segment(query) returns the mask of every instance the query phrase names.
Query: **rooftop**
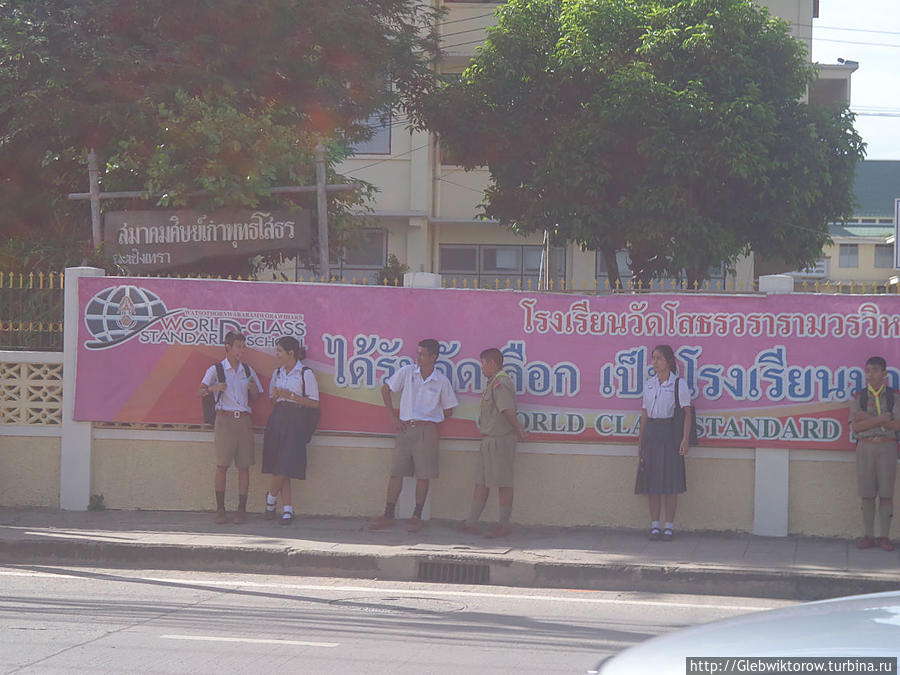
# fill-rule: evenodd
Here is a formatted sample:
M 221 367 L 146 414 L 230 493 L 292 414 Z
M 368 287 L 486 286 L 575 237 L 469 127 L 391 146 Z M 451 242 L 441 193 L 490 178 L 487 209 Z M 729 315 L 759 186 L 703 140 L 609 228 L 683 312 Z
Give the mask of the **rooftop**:
M 866 160 L 859 163 L 857 167 L 855 187 L 857 205 L 855 216 L 859 218 L 893 218 L 894 212 L 894 200 L 900 197 L 900 160 Z M 865 231 L 871 233 L 872 229 Z

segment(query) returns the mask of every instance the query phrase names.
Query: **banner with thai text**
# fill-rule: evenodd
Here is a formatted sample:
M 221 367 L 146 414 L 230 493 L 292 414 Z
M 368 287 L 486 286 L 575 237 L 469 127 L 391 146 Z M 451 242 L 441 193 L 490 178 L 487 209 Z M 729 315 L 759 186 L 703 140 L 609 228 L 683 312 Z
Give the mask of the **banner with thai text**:
M 590 296 L 509 291 L 393 288 L 338 285 L 107 277 L 79 279 L 80 317 L 75 416 L 78 420 L 198 424 L 202 421 L 197 389 L 207 367 L 224 356 L 223 337 L 232 328 L 247 335 L 246 359 L 266 384 L 276 366 L 273 345 L 281 335 L 293 335 L 305 345 L 322 394 L 320 430 L 353 433 L 392 433 L 379 391 L 383 380 L 400 367 L 413 362 L 418 341 L 429 336 L 440 340 L 442 353 L 436 366 L 450 378 L 461 404 L 441 429 L 444 437 L 478 438 L 475 421 L 484 384 L 478 354 L 487 347 L 499 347 L 519 395 L 519 417 L 536 440 L 626 442 L 637 436 L 644 380 L 651 375 L 650 354 L 655 344 L 671 344 L 693 395 L 701 444 L 712 446 L 852 449 L 847 406 L 852 392 L 864 386 L 864 361 L 873 354 L 887 358 L 889 386 L 900 387 L 900 296 L 663 294 Z M 255 404 L 254 423 L 264 426 L 270 407 L 265 399 Z

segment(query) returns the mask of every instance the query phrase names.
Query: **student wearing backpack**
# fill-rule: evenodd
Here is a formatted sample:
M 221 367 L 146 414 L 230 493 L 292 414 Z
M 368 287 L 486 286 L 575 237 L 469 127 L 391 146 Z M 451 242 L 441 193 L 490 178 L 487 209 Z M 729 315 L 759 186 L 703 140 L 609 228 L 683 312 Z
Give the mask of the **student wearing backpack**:
M 216 459 L 215 490 L 217 506 L 216 523 L 223 524 L 228 522 L 224 504 L 227 471 L 233 461 L 238 469 L 238 485 L 239 503 L 234 518 L 234 524 L 246 523 L 246 506 L 249 487 L 249 468 L 254 462 L 254 452 L 250 402 L 262 391 L 260 382 L 254 370 L 242 361 L 246 345 L 244 335 L 236 331 L 231 331 L 225 335 L 225 360 L 209 367 L 202 380 L 198 394 L 201 398 L 212 392 L 216 397 L 214 431 Z
M 651 362 L 656 374 L 646 379 L 644 385 L 638 446 L 639 468 L 634 494 L 647 494 L 651 520 L 649 536 L 650 541 L 672 541 L 674 537 L 674 525 L 678 494 L 686 492 L 686 476 L 684 456 L 689 451 L 691 431 L 694 425 L 689 388 L 685 380 L 677 376 L 677 367 L 672 347 L 668 345 L 657 345 L 651 352 Z M 684 409 L 684 422 L 683 429 L 679 434 L 676 423 L 676 404 Z M 664 527 L 660 528 L 660 517 L 663 500 L 665 504 L 666 521 Z
M 283 336 L 276 341 L 276 356 L 278 366 L 270 382 L 269 395 L 274 407 L 266 426 L 263 447 L 262 472 L 272 475 L 271 485 L 266 497 L 266 519 L 275 519 L 278 495 L 282 497 L 283 513 L 280 521 L 282 525 L 289 525 L 294 519 L 292 501 L 291 478 L 305 480 L 307 457 L 307 444 L 313 433 L 315 422 L 310 412 L 319 408 L 319 394 L 316 380 L 312 370 L 301 362 L 306 356 L 306 350 L 293 336 Z
M 867 549 L 876 546 L 886 551 L 893 551 L 895 547 L 890 540 L 889 532 L 893 510 L 893 496 L 896 476 L 897 458 L 897 430 L 900 426 L 900 422 L 895 421 L 893 413 L 895 392 L 885 384 L 886 362 L 883 357 L 875 356 L 868 359 L 865 366 L 866 388 L 854 393 L 850 403 L 850 422 L 857 440 L 856 457 L 858 492 L 862 505 L 864 535 L 857 543 L 857 549 Z M 874 528 L 876 497 L 880 497 L 878 506 L 880 537 L 874 538 Z

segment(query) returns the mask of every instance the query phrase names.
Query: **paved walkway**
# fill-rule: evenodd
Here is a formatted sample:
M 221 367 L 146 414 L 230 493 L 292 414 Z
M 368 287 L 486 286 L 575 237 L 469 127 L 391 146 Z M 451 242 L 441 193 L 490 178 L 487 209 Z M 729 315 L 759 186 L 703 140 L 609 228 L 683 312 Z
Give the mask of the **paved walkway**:
M 288 527 L 253 514 L 246 525 L 215 525 L 212 513 L 145 511 L 72 512 L 43 509 L 0 508 L 0 564 L 79 564 L 196 570 L 259 572 L 398 580 L 451 581 L 517 586 L 724 594 L 804 600 L 900 589 L 900 551 L 857 550 L 853 541 L 804 537 L 773 538 L 731 533 L 680 533 L 674 542 L 650 542 L 643 531 L 587 528 L 516 527 L 510 536 L 496 541 L 457 532 L 452 522 L 431 520 L 418 534 L 408 534 L 402 520 L 390 531 L 370 532 L 365 519 L 300 516 Z

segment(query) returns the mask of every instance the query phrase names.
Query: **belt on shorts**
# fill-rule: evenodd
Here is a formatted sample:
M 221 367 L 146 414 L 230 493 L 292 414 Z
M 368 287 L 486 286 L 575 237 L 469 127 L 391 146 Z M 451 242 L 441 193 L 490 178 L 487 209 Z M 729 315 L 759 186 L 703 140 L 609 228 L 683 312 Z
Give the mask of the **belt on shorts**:
M 234 419 L 239 419 L 244 416 L 250 416 L 251 413 L 243 411 L 239 411 L 235 410 L 236 411 L 226 410 L 218 410 L 216 414 L 221 414 L 234 417 Z
M 896 436 L 880 436 L 862 437 L 857 440 L 868 442 L 896 442 Z
M 403 428 L 410 428 L 418 426 L 431 425 L 436 425 L 437 423 L 432 421 L 420 420 L 408 420 L 404 421 L 401 421 Z

